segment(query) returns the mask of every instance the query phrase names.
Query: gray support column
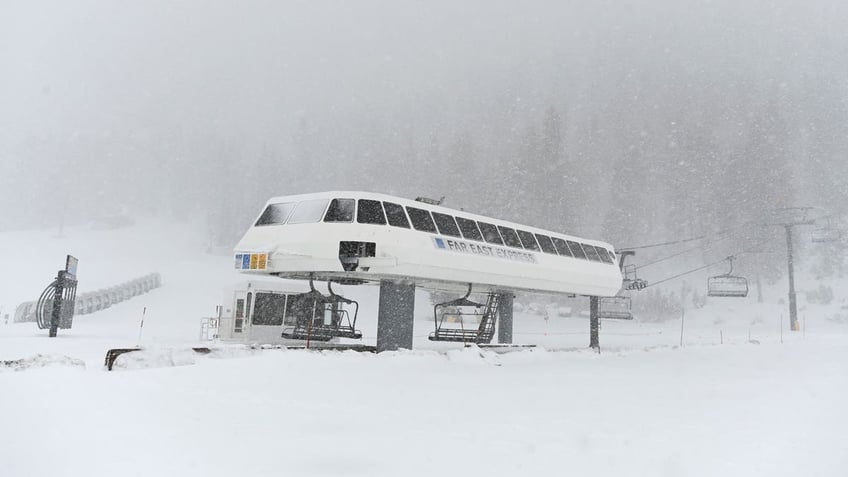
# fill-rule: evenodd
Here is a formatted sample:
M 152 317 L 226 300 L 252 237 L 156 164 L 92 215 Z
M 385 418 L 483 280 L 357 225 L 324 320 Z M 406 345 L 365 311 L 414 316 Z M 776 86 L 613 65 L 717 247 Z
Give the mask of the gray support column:
M 383 280 L 380 284 L 380 289 L 377 332 L 377 352 L 397 350 L 401 348 L 412 349 L 413 343 L 413 332 L 414 310 L 415 287 L 412 283 Z
M 513 305 L 514 295 L 510 292 L 500 294 L 498 305 L 498 344 L 513 344 Z
M 596 296 L 590 296 L 590 347 L 600 352 L 599 337 L 599 298 Z

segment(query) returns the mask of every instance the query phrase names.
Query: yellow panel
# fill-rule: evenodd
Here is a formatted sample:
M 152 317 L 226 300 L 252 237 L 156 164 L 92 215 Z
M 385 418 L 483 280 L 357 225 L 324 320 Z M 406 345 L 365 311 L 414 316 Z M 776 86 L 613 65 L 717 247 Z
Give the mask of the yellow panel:
M 254 270 L 257 269 L 258 265 L 258 254 L 251 254 L 250 265 L 250 269 Z

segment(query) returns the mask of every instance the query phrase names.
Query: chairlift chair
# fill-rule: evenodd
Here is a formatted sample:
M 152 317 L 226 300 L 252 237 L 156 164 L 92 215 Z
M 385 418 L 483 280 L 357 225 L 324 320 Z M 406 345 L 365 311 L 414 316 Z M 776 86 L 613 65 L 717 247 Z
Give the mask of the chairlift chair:
M 490 294 L 486 304 L 475 302 L 468 299 L 472 288 L 469 283 L 467 292 L 463 297 L 434 305 L 434 330 L 427 338 L 432 341 L 478 343 L 490 343 L 493 336 L 497 310 L 498 294 Z M 473 316 L 475 325 L 473 328 L 465 328 L 465 317 Z M 474 311 L 467 311 L 470 307 Z M 458 328 L 454 323 L 458 323 Z
M 730 265 L 730 270 L 726 274 L 715 276 L 708 278 L 708 290 L 707 295 L 711 297 L 736 297 L 740 298 L 747 297 L 749 289 L 746 277 L 732 275 L 733 269 L 733 257 L 727 257 Z
M 359 307 L 358 302 L 335 294 L 329 282 L 328 287 L 329 296 L 325 296 L 315 289 L 312 280 L 310 280 L 310 291 L 290 298 L 301 300 L 310 306 L 299 309 L 300 313 L 295 317 L 295 326 L 285 328 L 282 333 L 282 337 L 292 339 L 320 341 L 328 341 L 334 338 L 342 338 L 361 339 L 362 335 L 355 327 Z M 354 312 L 352 320 L 348 311 L 341 307 L 345 304 L 354 306 Z M 325 319 L 329 316 L 329 322 Z
M 839 229 L 835 228 L 828 223 L 827 225 L 820 226 L 813 230 L 811 236 L 811 243 L 832 243 L 840 241 L 842 237 L 842 233 Z
M 623 265 L 622 269 L 623 279 L 623 284 L 622 288 L 625 290 L 641 290 L 647 287 L 648 283 L 646 280 L 637 277 L 637 267 L 633 264 L 628 265 Z
M 598 304 L 598 317 L 601 319 L 614 319 L 627 320 L 634 319 L 631 310 L 631 297 L 619 295 L 612 297 L 601 297 Z

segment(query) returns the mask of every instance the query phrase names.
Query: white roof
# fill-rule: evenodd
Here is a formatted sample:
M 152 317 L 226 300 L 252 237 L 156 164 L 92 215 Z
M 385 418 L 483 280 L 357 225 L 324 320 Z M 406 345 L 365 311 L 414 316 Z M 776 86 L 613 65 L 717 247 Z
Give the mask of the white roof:
M 610 244 L 602 241 L 583 238 L 498 219 L 437 205 L 433 205 L 413 200 L 385 194 L 361 191 L 327 191 L 323 192 L 273 197 L 266 202 L 266 206 L 272 204 L 318 199 L 348 198 L 353 199 L 367 199 L 392 202 L 398 204 L 447 214 L 455 216 L 513 228 L 519 228 L 530 232 L 559 237 L 564 239 L 577 241 L 603 247 L 614 252 L 614 247 Z

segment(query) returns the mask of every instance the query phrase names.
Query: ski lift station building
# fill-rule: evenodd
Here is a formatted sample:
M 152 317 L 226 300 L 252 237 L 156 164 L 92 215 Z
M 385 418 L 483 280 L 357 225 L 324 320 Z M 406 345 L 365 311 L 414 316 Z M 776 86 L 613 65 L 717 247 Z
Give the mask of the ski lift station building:
M 377 193 L 336 191 L 271 198 L 235 248 L 235 268 L 243 273 L 309 281 L 309 292 L 315 298 L 326 297 L 326 303 L 353 304 L 333 293 L 330 283 L 355 284 L 380 283 L 380 309 L 378 313 L 377 350 L 411 348 L 414 288 L 485 293 L 499 297 L 491 301 L 491 317 L 500 317 L 499 342 L 511 342 L 513 294 L 521 292 L 613 297 L 622 289 L 622 276 L 613 247 L 606 242 L 572 236 L 447 208 L 432 201 L 411 200 Z M 323 295 L 312 285 L 314 281 L 328 281 L 328 295 Z

